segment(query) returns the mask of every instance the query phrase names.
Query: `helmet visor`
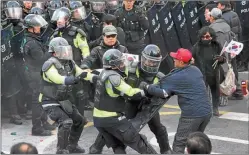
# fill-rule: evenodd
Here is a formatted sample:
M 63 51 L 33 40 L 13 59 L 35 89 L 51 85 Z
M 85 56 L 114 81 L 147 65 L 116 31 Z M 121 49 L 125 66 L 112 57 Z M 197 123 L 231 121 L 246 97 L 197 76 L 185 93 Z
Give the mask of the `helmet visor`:
M 123 56 L 119 59 L 115 60 L 111 62 L 112 65 L 116 67 L 122 72 L 126 71 L 125 70 L 125 59 L 126 61 L 125 56 Z
M 69 18 L 70 14 L 69 16 L 68 13 L 64 11 L 60 10 L 59 11 L 58 9 L 54 11 L 52 16 L 51 21 L 55 21 L 62 20 L 62 19 L 66 21 L 70 19 Z
M 162 57 L 161 59 L 161 57 L 157 58 L 153 57 L 143 54 L 142 53 L 141 60 L 141 67 L 145 72 L 150 73 L 157 73 L 159 69 Z
M 87 16 L 85 7 L 83 6 L 81 7 L 80 7 L 76 9 L 75 8 L 72 12 L 72 18 L 78 20 L 82 20 L 86 19 Z
M 56 53 L 56 57 L 59 59 L 66 60 L 73 60 L 73 55 L 72 48 L 69 44 L 69 46 L 60 46 L 54 47 L 54 52 Z
M 10 8 L 6 8 L 5 12 L 7 17 L 7 18 L 12 19 L 21 19 L 22 18 L 22 14 L 23 12 L 21 7 L 12 7 Z
M 48 24 L 46 20 L 40 15 L 36 15 L 35 17 L 30 20 L 32 21 L 29 21 L 30 25 L 30 26 L 35 27 L 46 27 Z
M 92 2 L 91 4 L 92 8 L 92 12 L 95 13 L 104 13 L 106 8 L 105 2 Z
M 33 7 L 37 7 L 43 9 L 45 8 L 45 6 L 44 2 L 33 2 L 32 6 L 33 4 Z
M 109 10 L 113 10 L 118 9 L 119 5 L 119 1 L 117 0 L 107 0 L 106 3 L 107 9 Z

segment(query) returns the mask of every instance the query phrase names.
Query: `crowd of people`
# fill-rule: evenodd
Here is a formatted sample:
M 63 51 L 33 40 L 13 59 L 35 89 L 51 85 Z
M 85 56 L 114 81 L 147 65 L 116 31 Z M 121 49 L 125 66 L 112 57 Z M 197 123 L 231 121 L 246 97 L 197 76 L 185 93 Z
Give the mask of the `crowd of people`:
M 164 5 L 165 1 L 156 1 L 148 2 L 144 5 L 144 1 L 124 0 L 121 4 L 118 0 L 102 1 L 68 1 L 52 0 L 47 2 L 17 1 L 10 1 L 2 2 L 1 26 L 2 34 L 1 42 L 2 50 L 2 67 L 2 104 L 10 116 L 10 123 L 21 125 L 23 119 L 32 119 L 32 136 L 52 136 L 51 131 L 58 127 L 58 138 L 56 154 L 85 153 L 84 149 L 77 145 L 87 121 L 84 115 L 84 110 L 93 110 L 93 118 L 94 126 L 99 132 L 94 143 L 89 149 L 89 154 L 101 154 L 104 146 L 112 148 L 114 153 L 125 154 L 127 145 L 141 154 L 153 154 L 157 153 L 147 140 L 145 136 L 139 133 L 146 123 L 155 136 L 159 145 L 161 154 L 169 154 L 174 153 L 183 154 L 186 146 L 188 154 L 210 154 L 212 149 L 211 142 L 204 132 L 212 116 L 220 116 L 218 107 L 226 105 L 229 99 L 240 100 L 244 98 L 238 79 L 237 61 L 228 54 L 219 55 L 225 43 L 234 40 L 239 40 L 242 34 L 241 24 L 238 16 L 231 8 L 231 2 L 225 1 L 207 4 L 205 10 L 205 19 L 211 24 L 200 29 L 197 42 L 192 49 L 180 48 L 176 51 L 170 53 L 175 68 L 166 75 L 159 71 L 160 65 L 163 60 L 162 52 L 157 45 L 145 43 L 145 37 L 149 24 L 145 9 L 153 4 Z M 178 103 L 181 110 L 181 114 L 173 144 L 172 150 L 169 143 L 167 128 L 160 120 L 159 110 L 167 101 L 173 95 L 178 96 Z M 231 62 L 236 78 L 236 90 L 230 97 L 220 93 L 220 83 L 224 81 L 226 73 L 223 65 Z M 27 143 L 15 144 L 11 149 L 11 154 L 38 154 L 37 148 Z M 131 55 L 138 55 L 140 60 L 136 61 Z M 208 86 L 211 91 L 212 100 L 209 99 Z M 49 124 L 48 119 L 54 120 L 54 124 Z M 218 66 L 213 67 L 214 62 L 218 60 Z

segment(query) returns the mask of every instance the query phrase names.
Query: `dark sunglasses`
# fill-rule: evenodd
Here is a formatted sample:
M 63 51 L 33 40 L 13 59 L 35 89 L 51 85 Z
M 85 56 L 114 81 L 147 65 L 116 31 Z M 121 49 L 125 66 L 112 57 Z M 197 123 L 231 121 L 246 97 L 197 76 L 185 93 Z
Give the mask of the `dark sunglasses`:
M 113 34 L 115 35 L 105 35 L 106 38 L 114 38 L 118 35 Z
M 208 39 L 208 40 L 212 37 L 210 35 L 206 35 L 201 37 L 203 38 L 201 39 Z

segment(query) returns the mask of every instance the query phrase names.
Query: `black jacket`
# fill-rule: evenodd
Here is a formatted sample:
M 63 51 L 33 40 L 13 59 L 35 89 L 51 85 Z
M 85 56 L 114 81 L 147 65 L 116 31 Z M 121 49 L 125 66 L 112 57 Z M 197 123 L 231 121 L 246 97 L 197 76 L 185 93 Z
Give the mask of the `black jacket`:
M 126 47 L 119 44 L 121 43 L 118 42 L 113 46 L 110 47 L 110 46 L 105 45 L 103 41 L 102 41 L 99 46 L 96 47 L 92 49 L 91 54 L 90 52 L 90 56 L 87 57 L 87 58 L 83 60 L 83 65 L 88 66 L 88 68 L 94 69 L 98 69 L 103 67 L 102 60 L 102 58 L 105 52 L 110 49 L 117 49 L 121 51 L 123 53 L 128 53 L 128 51 Z
M 117 31 L 117 40 L 119 41 L 120 45 L 126 46 L 125 39 L 125 33 L 121 27 L 116 27 Z M 92 49 L 95 47 L 99 46 L 103 40 L 103 36 L 100 36 L 99 38 L 95 40 L 90 42 L 89 44 L 89 48 Z
M 237 13 L 231 10 L 232 9 L 227 9 L 227 8 L 223 10 L 222 11 L 222 16 L 226 21 L 231 28 L 231 31 L 235 33 L 238 39 L 240 39 L 242 31 L 240 20 Z
M 224 61 L 218 63 L 217 67 L 214 70 L 212 66 L 213 65 L 215 61 L 214 58 L 216 55 L 220 55 L 222 48 L 219 43 L 215 41 L 216 42 L 212 42 L 211 45 L 207 46 L 208 45 L 204 45 L 200 42 L 197 42 L 194 46 L 192 50 L 192 54 L 195 61 L 195 66 L 199 68 L 203 75 L 205 82 L 207 76 L 215 76 L 216 78 L 217 86 L 224 79 L 224 75 L 219 75 L 223 73 L 221 65 L 222 64 L 226 61 L 225 60 L 224 58 Z M 225 55 L 221 55 L 225 58 Z
M 25 34 L 24 43 L 25 41 L 23 48 L 25 62 L 26 66 L 28 66 L 29 69 L 35 72 L 40 72 L 41 68 L 43 64 L 50 56 L 48 52 L 47 51 L 46 47 L 42 44 L 42 40 L 41 37 L 35 34 L 28 32 Z

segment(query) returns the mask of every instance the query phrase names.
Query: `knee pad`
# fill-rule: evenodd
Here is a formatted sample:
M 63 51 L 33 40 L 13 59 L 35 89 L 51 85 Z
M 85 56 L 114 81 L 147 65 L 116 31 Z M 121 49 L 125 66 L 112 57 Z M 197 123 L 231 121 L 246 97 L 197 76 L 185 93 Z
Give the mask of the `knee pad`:
M 66 129 L 70 129 L 73 124 L 73 123 L 72 119 L 69 118 L 65 120 L 62 122 L 62 127 Z

